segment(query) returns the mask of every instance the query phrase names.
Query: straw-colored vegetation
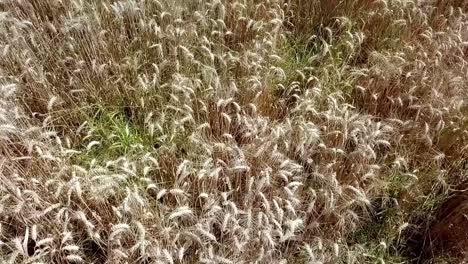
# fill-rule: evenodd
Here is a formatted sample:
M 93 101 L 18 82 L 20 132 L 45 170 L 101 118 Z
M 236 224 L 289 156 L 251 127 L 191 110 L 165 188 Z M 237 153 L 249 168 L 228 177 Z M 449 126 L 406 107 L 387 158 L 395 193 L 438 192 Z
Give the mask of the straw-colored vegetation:
M 1 0 L 0 9 L 0 263 L 399 263 L 462 262 L 468 239 L 461 235 L 468 226 L 468 199 L 463 190 L 467 187 L 468 117 L 468 3 L 460 0 L 131 0 Z M 450 248 L 439 245 L 438 237 L 450 242 Z

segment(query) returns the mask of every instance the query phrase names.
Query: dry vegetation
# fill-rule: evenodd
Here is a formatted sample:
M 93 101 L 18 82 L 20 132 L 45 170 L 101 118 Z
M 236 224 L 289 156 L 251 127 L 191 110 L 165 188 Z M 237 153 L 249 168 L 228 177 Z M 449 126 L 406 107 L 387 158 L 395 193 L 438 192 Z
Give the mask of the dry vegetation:
M 0 263 L 433 263 L 460 263 L 466 255 L 468 219 L 467 167 L 468 139 L 468 3 L 462 0 L 232 0 L 127 0 L 1 0 L 0 9 Z

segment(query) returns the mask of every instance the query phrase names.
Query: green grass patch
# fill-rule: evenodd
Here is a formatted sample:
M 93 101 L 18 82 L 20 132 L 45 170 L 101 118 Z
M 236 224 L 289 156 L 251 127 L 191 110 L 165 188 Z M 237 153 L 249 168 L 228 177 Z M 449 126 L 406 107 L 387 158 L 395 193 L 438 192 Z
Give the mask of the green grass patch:
M 120 107 L 112 110 L 101 107 L 96 110 L 94 114 L 90 116 L 87 122 L 88 133 L 79 149 L 82 152 L 74 158 L 77 164 L 88 164 L 93 160 L 98 163 L 110 160 L 117 159 L 118 157 L 131 155 L 132 152 L 148 150 L 154 140 L 147 132 L 144 127 L 140 126 L 133 120 L 128 112 L 128 108 Z
M 128 158 L 143 153 L 153 152 L 163 148 L 173 153 L 178 157 L 185 157 L 192 148 L 187 138 L 190 131 L 182 131 L 172 123 L 170 118 L 164 118 L 160 125 L 156 125 L 158 122 L 153 122 L 153 129 L 150 129 L 150 125 L 138 120 L 135 115 L 130 113 L 129 107 L 123 105 L 122 107 L 110 108 L 98 107 L 94 114 L 89 116 L 87 123 L 88 134 L 81 140 L 82 144 L 76 147 L 81 153 L 74 157 L 74 163 L 80 165 L 86 165 L 92 162 L 103 165 L 107 161 L 114 160 L 124 156 Z
M 386 205 L 382 205 L 382 208 L 378 208 L 374 214 L 372 220 L 362 226 L 357 230 L 349 235 L 347 240 L 352 250 L 360 261 L 365 261 L 365 263 L 405 263 L 405 256 L 401 255 L 400 248 L 403 238 L 400 228 L 404 222 L 400 211 L 397 206 L 386 207 Z

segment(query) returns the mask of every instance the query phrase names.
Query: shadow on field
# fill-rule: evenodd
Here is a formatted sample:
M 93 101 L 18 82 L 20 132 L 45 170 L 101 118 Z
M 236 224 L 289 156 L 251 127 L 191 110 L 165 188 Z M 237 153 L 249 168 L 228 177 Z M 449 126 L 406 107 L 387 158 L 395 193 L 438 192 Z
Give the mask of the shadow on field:
M 467 233 L 468 227 L 468 191 L 465 191 L 453 194 L 444 202 L 440 205 L 436 212 L 432 221 L 425 219 L 420 220 L 426 227 L 420 232 L 413 232 L 413 234 L 408 236 L 407 247 L 407 254 L 413 264 L 432 263 L 440 263 L 436 259 L 449 259 L 455 263 L 462 263 L 468 256 L 467 252 L 468 246 L 468 237 Z M 453 263 L 451 262 L 441 262 L 444 263 Z

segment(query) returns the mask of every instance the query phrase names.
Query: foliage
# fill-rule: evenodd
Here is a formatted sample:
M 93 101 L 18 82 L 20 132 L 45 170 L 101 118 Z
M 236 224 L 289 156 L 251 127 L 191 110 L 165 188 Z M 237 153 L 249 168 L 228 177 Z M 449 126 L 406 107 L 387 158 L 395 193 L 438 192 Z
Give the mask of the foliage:
M 374 0 L 234 0 L 177 0 L 29 1 L 9 0 L 0 2 L 0 263 L 408 263 L 416 258 L 407 252 L 428 249 L 412 245 L 418 236 L 421 245 L 441 206 L 450 194 L 466 187 L 465 161 L 468 144 L 467 108 L 468 96 L 468 8 L 459 1 Z M 453 258 L 442 252 L 434 258 Z

